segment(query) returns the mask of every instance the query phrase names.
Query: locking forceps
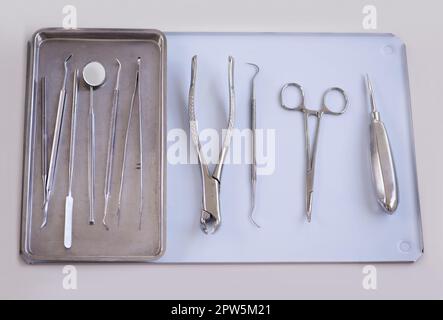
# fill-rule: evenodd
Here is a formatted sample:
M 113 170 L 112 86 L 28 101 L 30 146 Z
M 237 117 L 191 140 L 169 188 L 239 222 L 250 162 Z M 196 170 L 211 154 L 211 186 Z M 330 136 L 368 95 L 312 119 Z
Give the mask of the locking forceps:
M 219 160 L 212 174 L 210 173 L 206 159 L 201 150 L 201 144 L 199 138 L 198 128 L 195 111 L 195 88 L 197 68 L 197 56 L 192 57 L 191 76 L 191 82 L 189 92 L 189 105 L 190 131 L 197 153 L 200 165 L 202 180 L 202 189 L 203 193 L 202 200 L 202 208 L 200 220 L 200 226 L 203 232 L 207 234 L 211 234 L 217 231 L 221 223 L 220 204 L 220 185 L 223 166 L 231 141 L 234 126 L 235 104 L 234 77 L 234 61 L 233 57 L 228 57 L 228 73 L 229 95 L 229 108 L 228 123 L 225 137 L 219 157 Z
M 343 114 L 347 109 L 349 102 L 346 92 L 342 89 L 337 87 L 332 87 L 326 90 L 323 95 L 322 104 L 321 108 L 318 110 L 311 110 L 306 107 L 304 101 L 305 97 L 303 87 L 296 83 L 288 83 L 283 86 L 280 95 L 280 102 L 282 107 L 287 110 L 302 112 L 304 117 L 305 150 L 306 154 L 306 213 L 307 221 L 311 223 L 312 215 L 313 198 L 315 174 L 315 167 L 317 155 L 318 140 L 320 129 L 321 120 L 324 114 L 338 116 Z M 330 109 L 327 104 L 327 96 L 333 92 L 337 92 L 343 96 L 344 104 L 341 110 L 336 112 Z M 284 92 L 291 87 L 296 89 L 299 91 L 301 99 L 298 106 L 290 106 L 284 103 Z M 309 127 L 308 123 L 311 116 L 316 117 L 317 119 L 314 136 L 312 149 L 310 141 L 311 141 Z

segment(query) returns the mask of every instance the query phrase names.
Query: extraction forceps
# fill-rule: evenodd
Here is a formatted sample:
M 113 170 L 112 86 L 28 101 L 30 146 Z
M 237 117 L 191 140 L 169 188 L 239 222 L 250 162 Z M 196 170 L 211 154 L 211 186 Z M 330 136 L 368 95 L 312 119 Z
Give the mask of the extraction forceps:
M 63 121 L 67 95 L 66 90 L 68 67 L 67 65 L 69 60 L 73 57 L 71 53 L 64 61 L 64 73 L 63 84 L 59 94 L 59 98 L 58 103 L 56 119 L 55 123 L 53 139 L 47 178 L 46 183 L 45 199 L 43 207 L 44 213 L 44 217 L 43 222 L 41 226 L 42 230 L 47 225 L 48 219 L 48 208 L 49 204 L 52 194 L 54 186 L 55 180 L 55 176 L 58 158 L 61 135 L 63 125 Z
M 109 130 L 109 135 L 107 155 L 106 171 L 105 182 L 105 187 L 104 191 L 105 201 L 104 217 L 102 222 L 107 231 L 109 229 L 106 219 L 107 219 L 109 201 L 111 196 L 112 179 L 113 171 L 113 167 L 115 151 L 116 131 L 118 111 L 119 93 L 120 76 L 121 68 L 121 63 L 117 58 L 116 60 L 118 67 L 115 88 L 114 86 L 111 118 Z
M 200 165 L 202 180 L 202 188 L 203 194 L 200 224 L 202 231 L 207 234 L 211 234 L 217 231 L 221 223 L 220 204 L 220 185 L 223 165 L 230 145 L 234 126 L 235 104 L 234 77 L 234 61 L 233 57 L 229 57 L 228 62 L 229 105 L 229 109 L 228 124 L 225 137 L 219 157 L 219 160 L 212 175 L 209 171 L 208 164 L 201 150 L 202 146 L 199 138 L 199 134 L 195 111 L 195 88 L 197 68 L 197 56 L 192 57 L 191 78 L 191 82 L 189 92 L 189 107 L 190 129 L 191 136 L 196 149 Z
M 249 217 L 252 223 L 258 228 L 261 226 L 254 220 L 254 214 L 256 198 L 257 173 L 256 143 L 256 99 L 255 84 L 255 80 L 260 70 L 260 69 L 257 65 L 252 63 L 247 63 L 255 68 L 255 73 L 252 79 L 250 104 L 251 110 L 250 118 L 250 122 L 252 134 L 252 146 L 251 151 L 252 155 L 251 174 L 251 206 L 250 210 Z
M 373 181 L 375 188 L 377 200 L 384 210 L 389 214 L 393 214 L 396 210 L 398 206 L 398 189 L 395 166 L 394 163 L 390 144 L 386 129 L 380 118 L 380 115 L 376 107 L 373 88 L 368 75 L 366 75 L 366 83 L 371 109 L 371 119 L 370 130 L 371 140 L 370 144 Z
M 140 170 L 140 176 L 139 184 L 140 188 L 139 209 L 139 229 L 140 231 L 142 226 L 143 204 L 143 144 L 143 125 L 142 127 L 143 120 L 142 115 L 140 75 L 141 61 L 140 56 L 137 60 L 137 68 L 134 88 L 131 100 L 127 126 L 126 127 L 125 140 L 124 144 L 123 159 L 122 169 L 120 177 L 120 185 L 118 203 L 117 216 L 118 220 L 118 224 L 120 224 L 121 212 L 121 207 L 123 194 L 123 190 L 125 179 L 125 175 L 127 158 L 129 139 L 129 133 L 130 135 L 134 107 L 136 95 L 138 94 L 139 127 L 139 162 L 136 167 L 136 168 Z
M 69 164 L 68 175 L 68 194 L 66 198 L 65 205 L 65 218 L 64 241 L 64 245 L 66 249 L 70 249 L 72 245 L 72 225 L 73 213 L 74 199 L 72 193 L 73 179 L 74 175 L 75 153 L 76 136 L 77 118 L 78 83 L 79 71 L 77 68 L 74 73 L 73 84 L 73 93 L 72 100 L 70 138 Z
M 280 97 L 281 106 L 286 110 L 303 112 L 304 118 L 305 149 L 306 155 L 306 213 L 307 221 L 311 223 L 312 215 L 313 199 L 315 171 L 315 167 L 317 154 L 318 140 L 320 129 L 321 120 L 324 114 L 338 116 L 343 114 L 347 109 L 349 102 L 347 95 L 343 89 L 336 87 L 332 87 L 326 90 L 323 95 L 321 108 L 317 111 L 306 108 L 304 101 L 305 97 L 303 87 L 296 83 L 286 83 L 281 90 Z M 327 96 L 332 93 L 336 92 L 342 95 L 344 101 L 344 105 L 340 111 L 332 111 L 327 105 Z M 297 89 L 300 95 L 300 104 L 297 106 L 290 106 L 284 103 L 284 92 L 291 87 Z M 311 116 L 317 118 L 312 149 L 311 146 L 311 141 L 309 127 L 308 123 Z

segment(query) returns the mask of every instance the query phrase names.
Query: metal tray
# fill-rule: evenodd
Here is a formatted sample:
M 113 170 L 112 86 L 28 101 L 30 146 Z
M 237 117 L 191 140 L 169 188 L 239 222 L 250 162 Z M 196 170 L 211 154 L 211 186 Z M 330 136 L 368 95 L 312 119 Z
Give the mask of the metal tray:
M 153 30 L 89 29 L 68 30 L 58 29 L 43 29 L 34 34 L 29 44 L 25 136 L 21 244 L 21 255 L 27 263 L 58 262 L 142 262 L 154 260 L 162 256 L 165 249 L 165 137 L 166 123 L 165 106 L 166 84 L 166 38 L 161 32 Z M 96 116 L 96 154 L 97 158 L 96 187 L 96 226 L 88 225 L 87 150 L 88 107 L 89 95 L 88 89 L 80 82 L 78 109 L 77 140 L 73 192 L 75 200 L 73 218 L 73 244 L 70 250 L 65 249 L 63 243 L 65 198 L 67 193 L 70 115 L 72 92 L 72 75 L 75 68 L 82 69 L 84 65 L 93 60 L 99 61 L 106 67 L 107 79 L 105 85 L 94 92 Z M 49 143 L 52 139 L 58 96 L 62 83 L 64 58 L 72 52 L 73 56 L 71 61 L 67 87 L 68 95 L 54 192 L 49 210 L 49 222 L 47 227 L 41 230 L 43 196 L 41 174 L 40 102 L 39 79 L 45 75 L 47 79 L 47 116 Z M 142 58 L 141 78 L 144 130 L 144 204 L 143 229 L 138 231 L 138 172 L 136 168 L 137 144 L 137 125 L 132 126 L 129 140 L 129 148 L 121 223 L 118 228 L 115 215 L 123 153 L 124 133 L 127 121 L 131 95 L 134 84 L 137 56 Z M 110 231 L 106 231 L 100 222 L 104 209 L 104 189 L 106 153 L 113 89 L 117 70 L 114 58 L 119 58 L 122 63 L 119 112 L 113 185 L 110 207 Z

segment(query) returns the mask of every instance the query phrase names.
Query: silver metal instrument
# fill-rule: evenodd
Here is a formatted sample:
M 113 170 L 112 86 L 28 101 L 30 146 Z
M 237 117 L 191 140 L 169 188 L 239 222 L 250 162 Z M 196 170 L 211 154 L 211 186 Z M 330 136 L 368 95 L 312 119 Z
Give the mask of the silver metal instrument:
M 191 76 L 191 82 L 189 92 L 189 107 L 190 129 L 191 136 L 197 152 L 202 176 L 202 192 L 203 190 L 202 208 L 200 220 L 200 225 L 203 232 L 207 234 L 211 234 L 217 231 L 221 223 L 220 200 L 220 188 L 222 171 L 226 155 L 228 151 L 231 141 L 232 133 L 234 126 L 235 104 L 234 77 L 234 58 L 229 56 L 228 63 L 229 104 L 229 109 L 228 124 L 225 137 L 219 157 L 219 160 L 212 174 L 209 171 L 208 164 L 201 150 L 201 145 L 199 137 L 198 125 L 196 120 L 195 107 L 195 89 L 197 69 L 197 56 L 192 57 Z
M 74 200 L 72 194 L 73 177 L 75 160 L 76 129 L 77 125 L 77 111 L 78 89 L 78 83 L 79 71 L 77 68 L 74 73 L 73 84 L 72 108 L 71 113 L 70 152 L 69 156 L 68 193 L 65 203 L 65 218 L 64 241 L 64 245 L 66 249 L 70 249 L 72 246 L 72 228 L 73 210 Z
M 139 230 L 143 229 L 142 228 L 143 207 L 144 197 L 143 174 L 144 170 L 143 169 L 143 114 L 142 110 L 141 91 L 140 69 L 141 63 L 141 58 L 138 58 L 137 62 L 138 64 L 138 69 L 137 71 L 138 75 L 137 88 L 138 94 L 139 128 L 139 159 L 138 168 L 140 172 L 139 175 L 140 188 L 139 209 Z
M 317 154 L 318 140 L 321 120 L 324 114 L 339 116 L 343 114 L 347 109 L 349 102 L 347 95 L 343 89 L 336 87 L 332 87 L 326 90 L 323 95 L 321 108 L 317 111 L 306 108 L 304 100 L 305 98 L 303 87 L 296 83 L 289 83 L 284 85 L 281 90 L 280 97 L 281 106 L 286 110 L 302 112 L 304 116 L 304 126 L 305 142 L 306 162 L 307 166 L 306 171 L 306 213 L 307 221 L 311 222 L 312 218 L 313 196 L 314 189 L 315 167 Z M 330 109 L 327 105 L 326 99 L 328 95 L 333 92 L 336 92 L 342 95 L 344 100 L 344 104 L 341 110 L 337 112 Z M 290 106 L 284 103 L 284 93 L 289 88 L 295 88 L 300 93 L 300 102 L 298 106 Z M 317 117 L 312 149 L 310 140 L 311 141 L 308 121 L 310 116 Z
M 43 188 L 43 199 L 46 199 L 46 184 L 48 172 L 48 156 L 47 137 L 48 139 L 47 132 L 47 122 L 46 117 L 47 109 L 46 82 L 46 78 L 42 76 L 40 85 L 41 91 L 41 169 Z
M 131 99 L 128 121 L 126 128 L 124 147 L 122 169 L 120 177 L 120 186 L 118 202 L 117 216 L 118 220 L 118 224 L 120 224 L 121 214 L 121 208 L 125 178 L 126 165 L 128 148 L 129 136 L 131 129 L 134 105 L 137 92 L 138 92 L 139 116 L 139 148 L 140 146 L 139 155 L 139 162 L 136 167 L 140 170 L 140 191 L 139 214 L 140 219 L 139 224 L 139 230 L 141 230 L 142 212 L 143 214 L 143 172 L 142 168 L 143 156 L 142 120 L 141 105 L 140 80 L 140 74 L 141 58 L 138 58 L 137 63 L 137 68 L 134 87 L 133 93 Z
M 89 128 L 88 151 L 88 186 L 90 207 L 89 222 L 90 226 L 95 224 L 95 168 L 96 163 L 95 150 L 95 128 L 94 95 L 94 89 L 98 88 L 104 84 L 106 77 L 105 69 L 101 63 L 94 61 L 86 65 L 83 70 L 83 79 L 88 86 L 90 91 L 89 116 Z
M 53 139 L 47 178 L 46 183 L 46 188 L 45 201 L 43 207 L 44 213 L 44 217 L 43 222 L 41 226 L 42 230 L 47 225 L 48 219 L 48 209 L 54 186 L 56 170 L 58 158 L 61 135 L 63 124 L 64 113 L 66 104 L 66 88 L 68 69 L 67 63 L 72 57 L 71 53 L 64 61 L 64 75 L 62 87 L 60 91 L 59 96 L 56 119 L 55 123 Z
M 252 134 L 252 147 L 251 152 L 252 156 L 251 173 L 251 206 L 249 216 L 251 222 L 258 228 L 261 226 L 254 220 L 254 214 L 256 198 L 257 173 L 256 143 L 256 103 L 255 84 L 255 80 L 260 70 L 260 69 L 257 65 L 252 63 L 247 63 L 255 68 L 255 73 L 252 79 L 251 88 L 251 96 L 250 100 L 251 114 L 250 123 Z
M 366 75 L 366 81 L 371 110 L 371 115 L 370 134 L 371 138 L 370 142 L 371 158 L 373 181 L 378 202 L 387 213 L 392 214 L 395 212 L 398 206 L 398 190 L 396 172 L 389 140 L 386 129 L 380 118 L 380 115 L 376 107 L 373 88 L 368 75 Z
M 111 196 L 111 192 L 113 171 L 113 167 L 115 151 L 116 131 L 117 122 L 118 114 L 119 92 L 121 65 L 120 61 L 117 58 L 116 60 L 118 67 L 117 73 L 116 82 L 113 93 L 113 103 L 112 108 L 111 119 L 109 129 L 109 135 L 107 155 L 106 171 L 105 182 L 105 187 L 104 191 L 105 201 L 104 217 L 102 222 L 107 231 L 109 228 L 106 220 L 107 218 L 109 201 Z

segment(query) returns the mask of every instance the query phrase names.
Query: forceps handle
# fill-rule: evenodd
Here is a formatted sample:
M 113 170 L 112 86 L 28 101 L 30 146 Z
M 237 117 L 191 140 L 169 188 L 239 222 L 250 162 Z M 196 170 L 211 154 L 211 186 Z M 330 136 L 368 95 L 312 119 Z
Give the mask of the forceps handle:
M 235 104 L 234 76 L 234 59 L 231 55 L 228 60 L 228 74 L 229 96 L 229 109 L 228 124 L 225 138 L 223 144 L 223 148 L 222 148 L 218 163 L 214 170 L 213 177 L 219 181 L 221 180 L 221 176 L 224 163 L 230 144 L 233 130 L 234 126 Z

